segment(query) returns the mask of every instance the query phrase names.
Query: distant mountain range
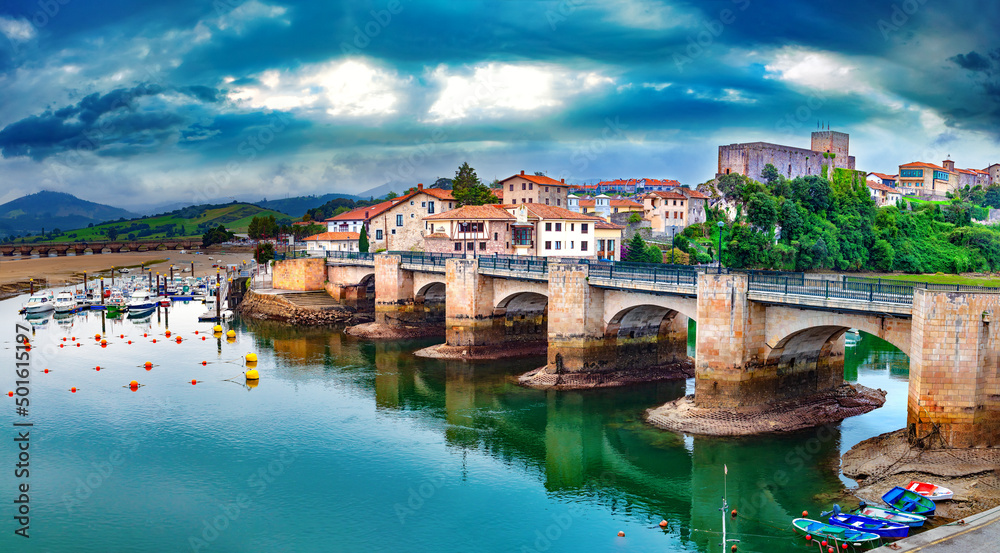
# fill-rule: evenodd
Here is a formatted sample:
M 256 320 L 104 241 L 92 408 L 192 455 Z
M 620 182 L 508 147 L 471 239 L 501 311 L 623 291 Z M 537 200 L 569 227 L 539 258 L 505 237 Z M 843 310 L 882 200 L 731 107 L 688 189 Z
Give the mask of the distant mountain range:
M 28 232 L 36 234 L 42 231 L 49 232 L 55 229 L 66 230 L 86 227 L 92 223 L 96 225 L 104 221 L 122 218 L 135 218 L 136 214 L 120 208 L 83 200 L 67 193 L 47 191 L 36 192 L 0 205 L 0 235 L 5 237 L 23 235 Z

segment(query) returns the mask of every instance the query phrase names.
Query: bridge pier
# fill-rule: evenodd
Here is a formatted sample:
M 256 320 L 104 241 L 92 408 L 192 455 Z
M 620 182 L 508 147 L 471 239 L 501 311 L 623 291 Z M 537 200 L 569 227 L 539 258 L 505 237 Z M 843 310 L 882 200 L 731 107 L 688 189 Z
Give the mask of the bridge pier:
M 588 279 L 588 266 L 581 264 L 560 263 L 549 265 L 549 294 L 548 357 L 547 372 L 557 374 L 581 372 L 597 372 L 611 368 L 615 361 L 615 347 L 606 340 L 603 317 L 604 309 L 604 290 L 590 286 Z
M 908 406 L 908 427 L 911 443 L 924 447 L 966 448 L 1000 445 L 1000 334 L 1000 294 L 948 292 L 934 292 L 917 288 L 914 292 Z
M 503 343 L 503 330 L 494 317 L 494 279 L 479 273 L 478 259 L 453 258 L 446 261 L 445 284 L 448 296 L 445 308 L 445 329 L 446 343 L 442 349 L 458 350 L 472 356 L 494 353 L 499 345 Z

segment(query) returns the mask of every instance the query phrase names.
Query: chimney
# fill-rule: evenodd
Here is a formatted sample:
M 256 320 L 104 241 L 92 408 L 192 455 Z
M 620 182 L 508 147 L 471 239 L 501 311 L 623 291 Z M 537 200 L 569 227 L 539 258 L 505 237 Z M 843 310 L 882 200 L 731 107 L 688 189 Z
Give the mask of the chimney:
M 366 211 L 364 213 L 364 218 L 367 220 L 369 217 L 369 213 L 370 212 Z
M 520 172 L 520 175 L 524 175 L 525 173 L 524 169 L 523 171 L 522 169 Z
M 565 184 L 563 183 L 565 183 L 565 179 L 563 177 L 561 180 L 561 183 Z
M 422 183 L 418 183 L 417 188 L 419 190 L 423 190 L 423 185 Z

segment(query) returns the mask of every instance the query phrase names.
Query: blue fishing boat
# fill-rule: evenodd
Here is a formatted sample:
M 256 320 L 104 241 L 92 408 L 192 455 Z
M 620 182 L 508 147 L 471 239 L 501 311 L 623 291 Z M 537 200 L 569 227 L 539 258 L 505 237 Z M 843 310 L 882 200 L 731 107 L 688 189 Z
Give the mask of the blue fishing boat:
M 876 534 L 851 528 L 824 523 L 810 519 L 804 518 L 797 518 L 792 521 L 793 527 L 799 532 L 808 535 L 834 541 L 836 543 L 847 543 L 861 545 L 875 545 L 880 538 Z
M 926 516 L 930 516 L 934 514 L 936 509 L 935 503 L 931 500 L 915 492 L 897 486 L 890 490 L 882 496 L 882 501 L 891 508 L 904 512 L 917 514 Z
M 887 508 L 869 505 L 862 501 L 857 509 L 851 513 L 856 514 L 897 523 L 905 524 L 912 528 L 923 526 L 927 519 L 925 516 L 895 510 Z
M 907 537 L 910 527 L 904 524 L 890 522 L 870 517 L 860 515 L 841 513 L 833 513 L 828 520 L 829 524 L 875 534 L 882 538 L 888 538 L 895 539 Z

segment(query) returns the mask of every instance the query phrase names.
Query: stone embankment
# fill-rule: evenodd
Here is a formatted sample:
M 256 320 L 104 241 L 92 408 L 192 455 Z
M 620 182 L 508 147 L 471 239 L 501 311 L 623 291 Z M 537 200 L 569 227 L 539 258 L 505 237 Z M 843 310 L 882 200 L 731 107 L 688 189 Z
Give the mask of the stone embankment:
M 446 344 L 441 344 L 424 348 L 415 352 L 414 355 L 425 358 L 471 360 L 493 360 L 517 357 L 545 356 L 547 351 L 547 343 L 532 343 L 510 343 L 493 346 L 479 346 L 475 347 L 461 346 L 450 346 Z
M 824 425 L 868 412 L 882 406 L 885 401 L 886 391 L 846 383 L 835 390 L 773 404 L 742 408 L 702 408 L 695 406 L 693 395 L 671 401 L 660 407 L 646 411 L 646 421 L 653 425 L 671 431 L 695 434 L 721 436 L 740 436 L 774 432 L 783 432 Z
M 652 368 L 627 369 L 586 373 L 588 372 L 557 373 L 546 367 L 542 367 L 519 376 L 518 383 L 523 386 L 539 389 L 567 390 L 616 387 L 658 381 L 684 379 L 694 377 L 694 364 L 690 360 L 685 363 L 679 363 Z
M 265 293 L 249 291 L 237 310 L 241 315 L 252 319 L 281 321 L 295 325 L 312 326 L 321 325 L 358 324 L 372 320 L 372 314 L 360 312 L 348 307 L 338 304 L 324 292 L 294 293 Z M 317 295 L 326 296 L 325 300 Z
M 924 481 L 947 487 L 954 492 L 954 500 L 937 503 L 937 516 L 955 519 L 965 517 L 1000 505 L 1000 448 L 919 448 L 910 445 L 905 428 L 861 441 L 842 456 L 842 468 L 844 475 L 857 481 L 859 486 L 854 494 L 871 504 L 879 504 L 881 496 L 895 486 L 905 486 L 912 480 Z

